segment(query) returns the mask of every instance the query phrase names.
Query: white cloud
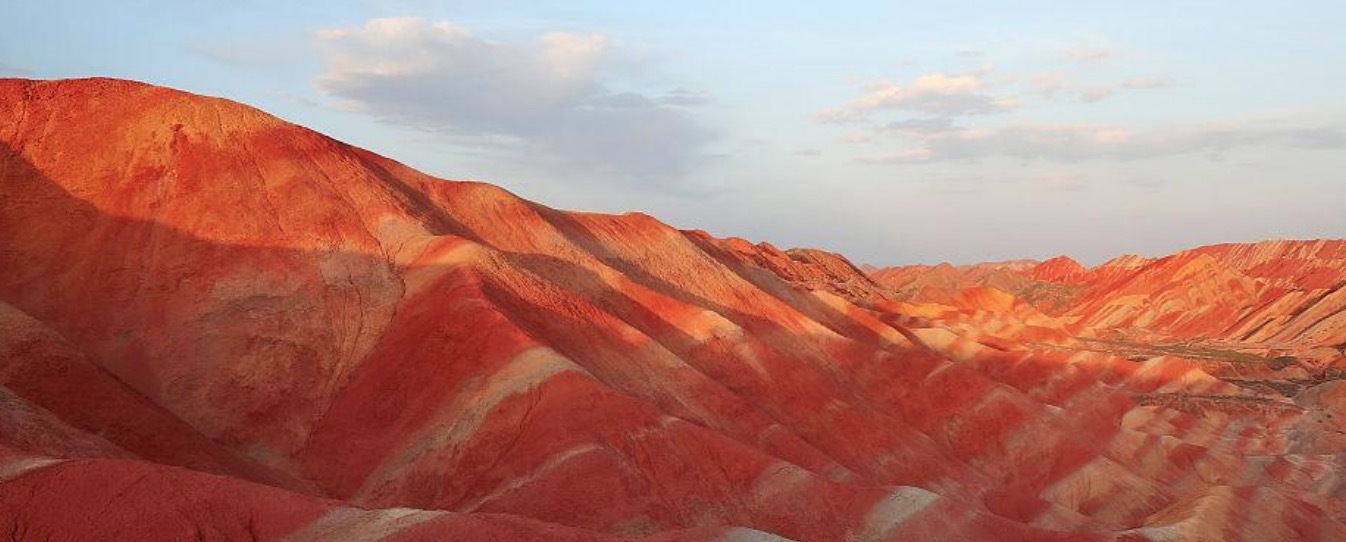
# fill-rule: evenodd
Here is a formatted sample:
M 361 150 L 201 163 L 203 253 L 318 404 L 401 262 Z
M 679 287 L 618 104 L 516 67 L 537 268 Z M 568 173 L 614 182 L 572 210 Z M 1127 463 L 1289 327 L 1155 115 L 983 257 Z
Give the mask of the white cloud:
M 817 117 L 824 122 L 843 123 L 867 120 L 873 112 L 884 110 L 892 110 L 919 113 L 938 116 L 953 116 L 987 114 L 1004 112 L 1019 107 L 1019 103 L 1011 98 L 992 95 L 985 92 L 988 86 L 984 78 L 992 69 L 988 66 L 973 72 L 957 74 L 933 73 L 919 76 L 907 85 L 899 85 L 886 81 L 871 82 L 863 86 L 867 92 L 859 98 L 841 107 L 826 108 L 818 112 Z
M 1100 80 L 1096 76 L 1081 80 L 1088 69 L 994 74 L 990 65 L 966 73 L 925 73 L 902 85 L 881 81 L 864 84 L 865 93 L 842 106 L 821 109 L 815 117 L 823 122 L 853 125 L 851 130 L 839 138 L 842 143 L 861 144 L 878 152 L 857 158 L 857 162 L 876 165 L 966 161 L 995 157 L 1058 162 L 1072 162 L 1096 159 L 1130 160 L 1191 153 L 1218 154 L 1226 150 L 1242 147 L 1328 148 L 1342 145 L 1343 133 L 1336 125 L 1310 126 L 1288 122 L 1278 126 L 1213 124 L 1138 129 L 1129 127 L 1081 123 L 1043 124 L 1024 119 L 1024 114 L 996 118 L 989 116 L 1025 106 L 1050 107 L 1047 103 L 1095 104 L 1132 91 L 1170 88 L 1171 79 L 1138 77 Z M 1100 47 L 1075 47 L 1064 54 L 1073 61 L 1092 62 L 1118 56 L 1117 50 Z M 970 116 L 980 116 L 971 128 L 962 124 L 974 122 Z
M 608 51 L 610 46 L 607 38 L 599 34 L 579 35 L 552 31 L 539 39 L 549 65 L 557 77 L 567 78 L 572 77 L 586 77 L 595 72 L 599 62 Z
M 498 150 L 502 141 L 512 142 L 513 158 L 545 170 L 566 169 L 578 175 L 624 180 L 669 190 L 707 155 L 702 150 L 715 136 L 689 115 L 687 108 L 710 100 L 702 93 L 680 89 L 659 95 L 617 91 L 609 86 L 625 60 L 618 44 L 601 34 L 547 33 L 530 42 L 505 42 L 485 39 L 456 24 L 405 17 L 370 20 L 360 27 L 321 30 L 315 35 L 325 55 L 326 68 L 314 81 L 320 90 L 341 100 L 349 109 L 365 112 L 389 122 L 442 134 L 460 142 L 491 141 Z
M 1172 85 L 1168 79 L 1130 78 L 1114 84 L 1086 83 L 1076 82 L 1074 74 L 1063 72 L 1004 74 L 991 79 L 992 67 L 985 66 L 975 71 L 963 73 L 931 73 L 918 76 L 906 84 L 900 85 L 887 81 L 862 83 L 865 94 L 842 106 L 823 108 L 814 117 L 821 122 L 841 124 L 882 122 L 876 118 L 883 113 L 914 114 L 926 117 L 892 122 L 885 125 L 887 130 L 901 129 L 910 130 L 918 126 L 901 126 L 902 123 L 919 123 L 947 122 L 954 117 L 1003 113 L 1025 106 L 1016 93 L 1023 96 L 1086 104 L 1100 102 L 1114 96 L 1121 90 L 1158 89 Z M 1084 49 L 1080 56 L 1101 55 L 1099 51 Z

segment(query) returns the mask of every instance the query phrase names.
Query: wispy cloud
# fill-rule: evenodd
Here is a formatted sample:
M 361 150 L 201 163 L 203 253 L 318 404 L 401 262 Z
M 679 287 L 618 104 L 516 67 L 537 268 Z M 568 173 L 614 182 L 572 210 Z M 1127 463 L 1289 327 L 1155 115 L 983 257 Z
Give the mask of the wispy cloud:
M 551 169 L 562 168 L 587 176 L 621 180 L 659 189 L 677 190 L 677 183 L 695 166 L 710 157 L 703 150 L 716 136 L 691 116 L 688 109 L 710 102 L 710 95 L 680 88 L 653 94 L 612 89 L 610 80 L 635 63 L 618 44 L 603 34 L 547 33 L 527 42 L 508 42 L 485 39 L 454 23 L 410 17 L 372 19 L 360 27 L 324 29 L 316 35 L 327 65 L 314 82 L 320 90 L 343 101 L 349 109 L 365 112 L 393 123 L 447 135 L 467 144 L 473 141 L 508 142 L 515 158 Z
M 989 94 L 985 78 L 993 69 L 988 66 L 972 72 L 951 74 L 943 73 L 932 73 L 919 76 L 909 83 L 900 85 L 887 81 L 878 81 L 867 83 L 863 87 L 866 92 L 860 97 L 843 106 L 823 109 L 817 113 L 817 118 L 825 122 L 842 123 L 868 120 L 874 112 L 887 110 L 910 112 L 936 116 L 980 115 L 1005 112 L 1018 107 L 1019 103 L 1011 98 Z
M 1245 147 L 1274 147 L 1307 150 L 1346 149 L 1346 131 L 1340 124 L 1279 122 L 1252 124 L 1202 124 L 1140 129 L 1100 125 L 1014 125 L 990 129 L 954 128 L 937 132 L 912 135 L 903 149 L 857 159 L 866 164 L 903 164 L 977 160 L 987 158 L 1000 157 L 1070 163 L 1093 159 L 1134 160 L 1194 153 L 1218 153 Z
M 713 100 L 710 94 L 704 91 L 698 91 L 679 88 L 660 95 L 657 100 L 660 105 L 691 108 L 704 106 L 710 104 Z
M 897 84 L 884 80 L 859 83 L 864 92 L 860 97 L 840 106 L 820 109 L 815 115 L 816 119 L 825 123 L 878 125 L 889 131 L 896 129 L 913 129 L 934 124 L 944 124 L 957 117 L 1005 113 L 1025 107 L 1024 99 L 1033 97 L 1051 100 L 1088 104 L 1100 102 L 1115 96 L 1121 91 L 1162 89 L 1172 86 L 1172 80 L 1156 78 L 1129 78 L 1116 82 L 1079 82 L 1071 72 L 1059 71 L 1032 73 L 997 73 L 988 65 L 971 72 L 957 73 L 936 72 L 920 75 L 905 84 Z M 920 116 L 884 124 L 880 117 L 884 113 Z
M 953 119 L 946 117 L 936 117 L 934 118 L 922 118 L 906 119 L 888 122 L 882 126 L 881 131 L 891 133 L 931 134 L 942 133 L 955 127 Z
M 1073 69 L 1042 72 L 996 73 L 990 65 L 965 73 L 926 73 L 900 85 L 883 80 L 863 84 L 864 94 L 841 106 L 821 109 L 815 116 L 820 122 L 850 125 L 850 131 L 839 138 L 842 143 L 865 144 L 867 149 L 884 149 L 856 158 L 857 162 L 875 165 L 915 164 L 954 161 L 966 162 L 995 157 L 1065 163 L 1097 159 L 1128 160 L 1204 152 L 1210 158 L 1228 150 L 1242 147 L 1327 148 L 1343 147 L 1341 125 L 1292 123 L 1245 125 L 1213 123 L 1141 128 L 1118 125 L 1079 123 L 1038 123 L 1028 119 L 1050 103 L 1095 104 L 1128 93 L 1171 88 L 1173 79 L 1149 77 L 1116 78 L 1100 81 L 1094 70 Z M 1094 62 L 1118 56 L 1117 49 L 1098 47 L 1074 47 L 1062 55 L 1078 62 Z M 991 116 L 1019 109 L 1015 115 Z M 1048 183 L 1059 188 L 1070 183 Z
M 1117 83 L 1082 83 L 1075 80 L 1074 75 L 1060 71 L 1047 71 L 1047 72 L 1020 77 L 1025 85 L 1037 95 L 1050 100 L 1072 102 L 1079 104 L 1095 104 L 1113 97 L 1122 90 L 1160 89 L 1159 79 L 1130 79 Z

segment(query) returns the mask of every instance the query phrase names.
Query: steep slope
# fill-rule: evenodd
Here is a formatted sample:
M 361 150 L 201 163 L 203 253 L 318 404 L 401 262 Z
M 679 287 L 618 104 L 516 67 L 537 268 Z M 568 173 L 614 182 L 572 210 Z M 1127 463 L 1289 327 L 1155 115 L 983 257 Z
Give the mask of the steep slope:
M 1158 335 L 1184 339 L 1214 339 L 1301 353 L 1314 357 L 1333 357 L 1332 349 L 1346 346 L 1346 277 L 1346 241 L 1273 241 L 1251 244 L 1230 244 L 1201 247 L 1149 262 L 1127 273 L 1114 273 L 1094 279 L 1069 312 L 1093 327 L 1134 328 Z
M 1340 349 L 1346 348 L 1346 258 L 1346 240 L 1318 240 L 1314 241 L 1273 241 L 1251 244 L 1227 244 L 1199 248 L 1194 251 L 1209 255 L 1229 266 L 1268 285 L 1265 297 L 1272 300 L 1244 311 L 1233 325 L 1222 330 L 1226 338 L 1250 342 L 1328 346 Z
M 1080 296 L 1079 303 L 1071 312 L 1083 316 L 1083 320 L 1091 326 L 1112 328 L 1129 327 L 1181 336 L 1188 336 L 1233 320 L 1243 308 L 1256 303 L 1260 297 L 1261 286 L 1254 280 L 1224 265 L 1213 257 L 1198 253 L 1185 253 L 1158 260 L 1121 280 L 1094 286 Z
M 440 180 L 237 104 L 128 81 L 0 81 L 0 318 L 4 411 L 16 433 L 0 497 L 28 503 L 0 508 L 0 528 L 79 537 L 58 519 L 108 509 L 107 521 L 145 521 L 147 510 L 206 510 L 159 525 L 162 538 L 197 529 L 318 538 L 347 527 L 380 536 L 539 538 L 607 535 L 692 540 L 781 536 L 793 540 L 1092 540 L 1163 537 L 1162 525 L 1211 530 L 1228 517 L 1206 503 L 1271 502 L 1294 513 L 1248 519 L 1247 533 L 1340 532 L 1344 492 L 1335 478 L 1306 489 L 1304 478 L 1337 470 L 1342 450 L 1335 441 L 1316 439 L 1311 453 L 1298 449 L 1316 409 L 1221 382 L 1187 360 L 1156 356 L 1141 363 L 1075 348 L 1080 329 L 997 290 L 950 291 L 944 306 L 903 302 L 840 256 L 813 250 L 785 250 L 671 228 L 648 216 L 568 213 L 526 201 L 488 184 Z

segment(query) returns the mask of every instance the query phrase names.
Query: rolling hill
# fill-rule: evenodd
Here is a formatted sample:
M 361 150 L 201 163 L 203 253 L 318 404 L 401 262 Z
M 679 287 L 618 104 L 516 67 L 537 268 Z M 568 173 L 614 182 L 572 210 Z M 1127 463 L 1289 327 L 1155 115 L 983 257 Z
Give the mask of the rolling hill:
M 606 215 L 555 210 L 484 183 L 441 180 L 234 102 L 121 80 L 11 81 L 0 81 L 0 527 L 20 539 L 54 538 L 365 540 L 1337 540 L 1346 539 L 1346 419 L 1335 367 L 1346 339 L 1346 241 L 1283 242 L 1205 247 L 1158 259 L 1125 258 L 1090 270 L 1063 260 L 984 267 L 864 272 L 836 253 L 776 247 L 672 228 L 644 214 Z

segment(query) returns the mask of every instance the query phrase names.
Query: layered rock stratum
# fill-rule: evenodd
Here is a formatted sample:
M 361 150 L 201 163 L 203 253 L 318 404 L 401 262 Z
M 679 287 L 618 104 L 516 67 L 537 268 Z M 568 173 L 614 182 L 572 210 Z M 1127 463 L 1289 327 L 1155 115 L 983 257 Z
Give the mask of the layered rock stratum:
M 605 215 L 554 210 L 484 183 L 441 180 L 236 103 L 128 81 L 94 79 L 61 81 L 0 80 L 0 531 L 18 540 L 138 539 L 393 540 L 1344 540 L 1346 509 L 1346 386 L 1336 369 L 1346 343 L 1346 241 L 1279 242 L 1205 247 L 1158 259 L 1127 257 L 1090 269 L 1068 260 L 864 272 L 839 255 L 680 231 L 643 214 Z

